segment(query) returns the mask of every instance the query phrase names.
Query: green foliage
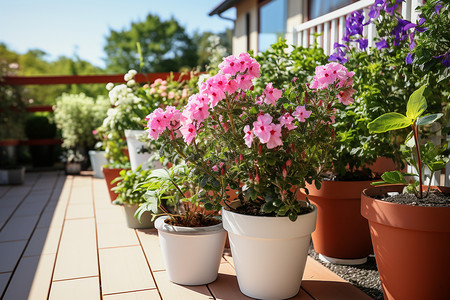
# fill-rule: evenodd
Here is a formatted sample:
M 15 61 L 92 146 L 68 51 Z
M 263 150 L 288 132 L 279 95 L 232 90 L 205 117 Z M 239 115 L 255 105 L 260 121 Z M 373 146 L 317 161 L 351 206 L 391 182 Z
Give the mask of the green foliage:
M 185 33 L 185 29 L 173 18 L 166 21 L 161 20 L 158 16 L 149 14 L 144 21 L 132 23 L 130 28 L 119 31 L 111 30 L 109 34 L 106 38 L 106 44 L 104 48 L 107 57 L 106 60 L 107 68 L 110 72 L 117 73 L 124 73 L 130 69 L 140 70 L 140 62 L 136 44 L 139 43 L 142 53 L 143 60 L 147 72 L 161 72 L 178 71 L 182 68 L 186 67 L 190 68 L 196 66 L 198 59 L 197 52 L 197 48 L 190 37 Z
M 138 204 L 146 202 L 145 201 L 144 195 L 146 190 L 140 189 L 141 185 L 145 182 L 146 178 L 151 174 L 151 170 L 142 170 L 141 165 L 135 170 L 123 170 L 120 172 L 120 176 L 113 180 L 112 183 L 118 183 L 112 190 L 119 195 L 116 197 L 116 203 Z
M 423 114 L 426 109 L 427 105 L 426 99 L 423 95 L 426 86 L 422 86 L 411 95 L 407 104 L 406 116 L 396 113 L 394 118 L 392 113 L 386 113 L 368 124 L 368 127 L 371 132 L 376 133 L 399 129 L 411 126 L 413 139 L 406 141 L 403 151 L 407 162 L 418 170 L 418 174 L 404 174 L 398 171 L 392 172 L 387 172 L 382 175 L 383 181 L 374 183 L 374 185 L 387 184 L 407 184 L 406 176 L 418 176 L 419 182 L 414 181 L 408 185 L 407 191 L 415 193 L 419 199 L 423 197 L 422 189 L 423 175 L 422 169 L 423 165 L 428 167 L 431 173 L 431 177 L 433 177 L 434 172 L 443 168 L 450 159 L 442 154 L 447 150 L 447 143 L 437 146 L 430 142 L 426 143 L 423 147 L 420 147 L 418 137 L 418 118 Z M 441 117 L 442 113 L 427 116 L 426 120 L 421 122 L 423 124 L 430 124 Z
M 317 66 L 327 64 L 327 58 L 322 49 L 317 46 L 317 42 L 313 47 L 307 48 L 299 46 L 292 46 L 290 50 L 285 40 L 280 39 L 278 42 L 272 45 L 266 51 L 255 56 L 256 59 L 261 66 L 261 77 L 255 80 L 255 90 L 260 92 L 264 89 L 267 82 L 272 82 L 274 87 L 281 89 L 282 88 L 287 88 L 291 79 L 296 78 L 301 82 L 306 82 L 311 79 Z
M 83 94 L 64 94 L 57 99 L 54 109 L 55 123 L 60 130 L 63 138 L 63 146 L 67 148 L 82 147 L 93 147 L 95 142 L 93 130 L 100 126 L 106 114 L 106 112 L 109 106 L 109 101 L 104 97 L 98 97 L 96 100 Z

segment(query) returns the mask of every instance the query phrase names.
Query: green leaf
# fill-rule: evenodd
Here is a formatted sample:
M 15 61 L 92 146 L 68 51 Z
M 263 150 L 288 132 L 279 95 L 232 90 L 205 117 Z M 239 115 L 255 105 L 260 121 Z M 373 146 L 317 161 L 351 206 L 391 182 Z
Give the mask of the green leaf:
M 426 85 L 424 85 L 418 89 L 411 95 L 407 104 L 407 110 L 406 114 L 407 118 L 409 118 L 415 120 L 426 110 L 427 106 L 426 100 L 424 96 L 423 97 L 423 93 L 426 87 Z
M 413 124 L 414 120 L 407 117 L 399 113 L 391 112 L 392 113 L 387 113 L 375 119 L 375 120 L 368 124 L 368 128 L 371 133 L 380 133 L 388 131 L 395 130 L 407 127 Z
M 288 216 L 289 216 L 289 219 L 293 222 L 295 222 L 297 218 L 297 214 L 293 212 L 290 212 Z
M 417 125 L 428 125 L 433 123 L 444 115 L 441 113 L 437 114 L 430 114 L 422 117 L 417 121 Z
M 391 184 L 405 184 L 407 183 L 402 173 L 398 171 L 391 171 L 389 172 L 385 172 L 381 177 L 386 183 Z

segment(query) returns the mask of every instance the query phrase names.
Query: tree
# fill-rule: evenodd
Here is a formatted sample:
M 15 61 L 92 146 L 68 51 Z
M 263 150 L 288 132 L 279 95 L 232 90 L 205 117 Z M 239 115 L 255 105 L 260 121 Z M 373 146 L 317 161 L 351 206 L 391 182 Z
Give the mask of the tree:
M 218 33 L 207 32 L 201 33 L 195 31 L 193 39 L 198 48 L 198 65 L 203 71 L 206 65 L 214 64 L 217 59 L 221 61 L 222 57 L 226 57 L 232 53 L 232 30 L 227 28 L 224 32 Z M 214 56 L 220 56 L 219 58 Z
M 185 33 L 185 29 L 173 18 L 167 21 L 163 21 L 156 15 L 149 14 L 143 22 L 133 22 L 130 29 L 125 29 L 121 31 L 110 30 L 110 34 L 106 39 L 106 45 L 104 49 L 107 56 L 106 61 L 107 68 L 109 72 L 120 73 L 125 73 L 130 69 L 141 70 L 140 55 L 137 45 L 139 42 L 143 61 L 143 66 L 147 72 L 159 72 L 178 71 L 184 67 L 192 67 L 196 66 L 198 58 L 197 53 L 197 48 L 190 37 Z

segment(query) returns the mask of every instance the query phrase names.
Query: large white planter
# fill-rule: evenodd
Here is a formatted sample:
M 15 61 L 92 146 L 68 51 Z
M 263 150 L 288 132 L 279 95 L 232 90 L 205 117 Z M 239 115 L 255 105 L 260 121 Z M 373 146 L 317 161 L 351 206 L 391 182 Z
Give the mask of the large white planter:
M 145 144 L 138 139 L 142 136 L 146 134 L 145 130 L 125 130 L 125 133 L 130 160 L 132 170 L 136 170 L 139 165 L 142 165 L 142 170 L 146 170 L 150 168 L 149 158 L 153 155 L 148 152 L 143 153 L 139 153 L 144 146 L 145 149 Z
M 295 222 L 290 221 L 288 217 L 271 217 L 251 216 L 236 213 L 222 209 L 223 225 L 228 234 L 238 282 L 241 292 L 247 296 L 259 299 L 283 299 L 290 298 L 298 294 L 305 266 L 312 233 L 315 229 L 317 209 L 314 205 L 314 210 L 307 214 L 299 216 Z
M 215 281 L 217 277 L 226 237 L 226 233 L 221 224 L 205 227 L 187 227 L 173 226 L 163 222 L 169 216 L 162 216 L 155 220 L 155 226 L 158 230 L 160 245 L 169 280 L 175 283 L 183 285 L 203 285 Z
M 103 172 L 102 171 L 102 166 L 107 164 L 108 162 L 106 158 L 106 152 L 104 151 L 100 151 L 90 150 L 89 153 L 90 160 L 91 164 L 94 174 L 94 178 L 104 178 Z

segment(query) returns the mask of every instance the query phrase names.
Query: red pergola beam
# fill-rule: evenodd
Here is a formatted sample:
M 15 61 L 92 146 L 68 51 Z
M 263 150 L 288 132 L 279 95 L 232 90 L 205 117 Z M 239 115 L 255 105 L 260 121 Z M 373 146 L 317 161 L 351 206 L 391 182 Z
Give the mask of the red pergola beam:
M 66 84 L 99 84 L 101 83 L 105 84 L 110 82 L 115 83 L 123 83 L 125 82 L 123 74 L 118 74 L 114 75 L 75 75 L 53 76 L 7 76 L 0 80 L 0 85 L 43 85 Z M 159 78 L 165 79 L 169 77 L 171 73 L 167 72 L 162 73 L 157 73 L 137 74 L 134 79 L 139 83 L 147 83 L 152 82 Z M 191 77 L 189 73 L 172 73 L 174 76 L 174 80 L 182 79 L 187 80 Z

